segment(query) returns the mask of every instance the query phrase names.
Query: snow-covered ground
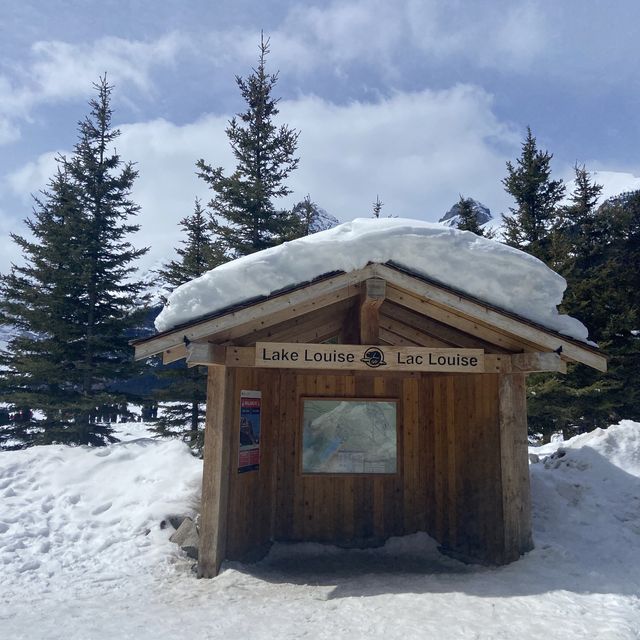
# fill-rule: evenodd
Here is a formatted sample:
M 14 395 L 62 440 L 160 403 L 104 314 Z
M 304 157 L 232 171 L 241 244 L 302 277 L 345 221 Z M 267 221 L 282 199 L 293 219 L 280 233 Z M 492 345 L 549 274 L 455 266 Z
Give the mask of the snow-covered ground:
M 627 422 L 562 443 L 537 450 L 542 461 L 531 465 L 536 548 L 516 563 L 495 569 L 464 565 L 439 554 L 433 541 L 422 533 L 389 541 L 383 549 L 359 551 L 313 545 L 276 545 L 266 559 L 255 565 L 228 563 L 218 579 L 197 581 L 191 572 L 191 563 L 168 540 L 172 527 L 160 528 L 160 522 L 172 514 L 190 512 L 196 504 L 201 466 L 181 443 L 147 440 L 143 424 L 126 425 L 127 441 L 101 449 L 55 446 L 0 453 L 0 639 L 34 639 L 96 640 L 199 638 L 250 639 L 322 638 L 377 639 L 578 639 L 627 640 L 640 638 L 640 423 Z

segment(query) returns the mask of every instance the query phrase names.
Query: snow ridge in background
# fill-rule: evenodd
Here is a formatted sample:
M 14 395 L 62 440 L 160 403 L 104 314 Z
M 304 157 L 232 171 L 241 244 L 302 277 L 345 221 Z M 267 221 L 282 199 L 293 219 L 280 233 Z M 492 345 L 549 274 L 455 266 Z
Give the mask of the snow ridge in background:
M 360 219 L 226 263 L 179 287 L 169 296 L 167 304 L 155 321 L 156 330 L 162 331 L 257 297 L 266 296 L 275 291 L 309 281 L 324 274 L 335 271 L 349 272 L 363 268 L 369 263 L 385 263 L 391 261 L 411 271 L 432 279 L 578 340 L 587 341 L 588 333 L 582 322 L 557 312 L 566 286 L 566 281 L 533 256 L 498 242 L 438 224 L 406 219 L 371 219 Z

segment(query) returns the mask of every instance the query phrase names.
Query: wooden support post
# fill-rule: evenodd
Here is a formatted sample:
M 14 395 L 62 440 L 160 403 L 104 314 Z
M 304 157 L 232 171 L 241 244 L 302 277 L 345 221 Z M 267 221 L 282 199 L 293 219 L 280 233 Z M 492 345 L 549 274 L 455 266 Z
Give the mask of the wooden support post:
M 375 345 L 379 344 L 379 311 L 380 307 L 384 301 L 386 293 L 386 282 L 380 278 L 371 278 L 365 281 L 365 286 L 361 294 L 360 303 L 360 344 L 371 345 Z
M 503 562 L 507 563 L 518 559 L 520 555 L 533 548 L 531 517 L 531 498 L 527 447 L 528 441 L 527 424 L 525 375 L 521 373 L 499 375 L 499 419 L 503 517 L 504 553 Z
M 207 399 L 202 490 L 202 503 L 200 523 L 200 540 L 198 564 L 198 577 L 212 578 L 217 575 L 225 555 L 227 531 L 227 515 L 231 441 L 234 391 L 234 375 L 232 370 L 224 366 L 210 366 L 208 370 Z

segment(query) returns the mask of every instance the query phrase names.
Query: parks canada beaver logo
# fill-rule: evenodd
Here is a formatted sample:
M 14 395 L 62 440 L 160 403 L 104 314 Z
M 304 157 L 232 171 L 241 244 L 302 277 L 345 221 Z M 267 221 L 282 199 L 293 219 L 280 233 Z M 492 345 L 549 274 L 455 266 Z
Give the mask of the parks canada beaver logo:
M 380 348 L 375 347 L 371 347 L 366 350 L 362 359 L 360 360 L 372 368 L 376 368 L 387 364 L 384 359 L 384 354 Z

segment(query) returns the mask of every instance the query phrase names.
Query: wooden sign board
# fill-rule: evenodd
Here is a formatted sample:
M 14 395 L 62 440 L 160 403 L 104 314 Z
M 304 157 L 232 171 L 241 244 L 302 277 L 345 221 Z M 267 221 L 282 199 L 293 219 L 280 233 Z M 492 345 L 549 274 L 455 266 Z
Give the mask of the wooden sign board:
M 483 373 L 485 368 L 484 359 L 484 351 L 479 349 L 433 348 L 325 344 L 280 343 L 256 343 L 255 367 L 306 369 L 333 369 L 395 371 L 460 372 Z

